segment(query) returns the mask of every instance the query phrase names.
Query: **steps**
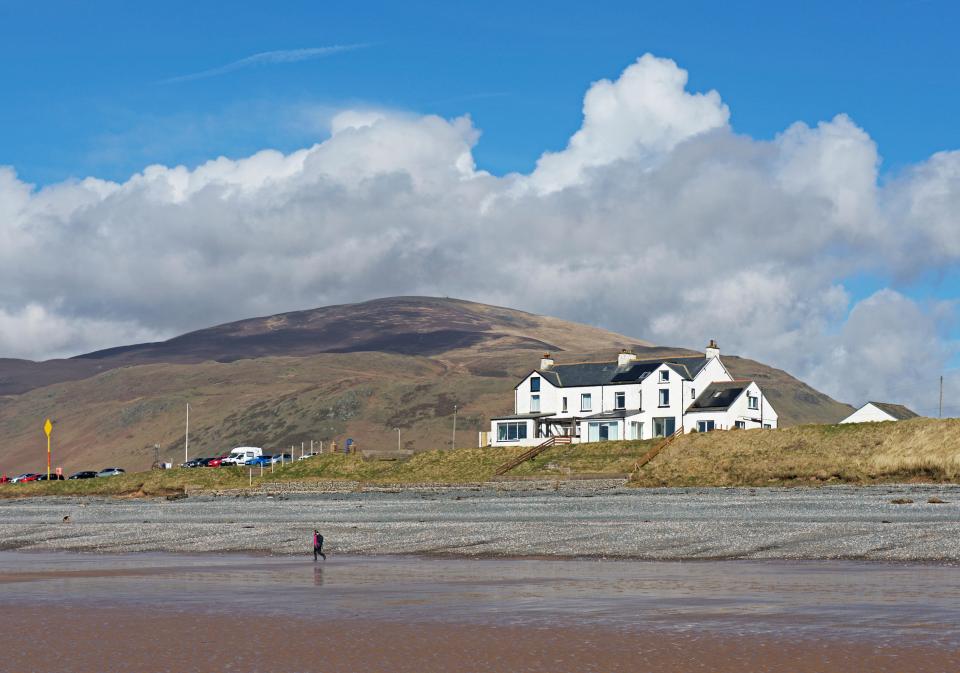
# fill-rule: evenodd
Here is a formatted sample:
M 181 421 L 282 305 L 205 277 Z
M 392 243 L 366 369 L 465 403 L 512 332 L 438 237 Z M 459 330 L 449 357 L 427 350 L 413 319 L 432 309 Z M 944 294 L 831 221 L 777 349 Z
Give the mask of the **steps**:
M 515 458 L 499 466 L 494 473 L 495 476 L 501 476 L 513 469 L 522 463 L 535 457 L 547 449 L 559 444 L 572 444 L 572 438 L 568 436 L 551 436 L 540 444 L 535 446 L 521 454 Z
M 684 433 L 682 424 L 672 435 L 666 438 L 638 459 L 634 465 L 632 473 L 635 473 L 651 461 L 665 448 L 675 439 Z

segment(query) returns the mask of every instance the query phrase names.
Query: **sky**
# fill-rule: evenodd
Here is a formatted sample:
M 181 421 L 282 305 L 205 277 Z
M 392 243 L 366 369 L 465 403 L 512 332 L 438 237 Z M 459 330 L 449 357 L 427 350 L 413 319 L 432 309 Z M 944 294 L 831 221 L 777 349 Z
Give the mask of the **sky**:
M 939 376 L 946 376 L 945 414 L 960 415 L 957 296 L 960 285 L 960 124 L 960 57 L 953 31 L 960 9 L 947 2 L 671 3 L 363 3 L 223 3 L 0 2 L 0 356 L 42 359 L 152 339 L 243 317 L 398 294 L 458 296 L 587 322 L 659 343 L 697 348 L 716 337 L 723 348 L 787 370 L 839 399 L 855 404 L 871 399 L 908 403 L 924 414 L 937 414 Z

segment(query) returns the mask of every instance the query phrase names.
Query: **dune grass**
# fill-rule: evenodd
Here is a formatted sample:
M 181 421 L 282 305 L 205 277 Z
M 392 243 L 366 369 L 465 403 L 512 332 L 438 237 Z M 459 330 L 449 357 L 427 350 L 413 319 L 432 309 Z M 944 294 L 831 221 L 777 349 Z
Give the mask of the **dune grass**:
M 630 479 L 633 486 L 764 486 L 797 484 L 926 481 L 941 482 L 960 481 L 960 420 L 915 419 L 901 422 L 836 425 L 811 425 L 775 430 L 723 431 L 681 436 Z M 525 446 L 426 451 L 399 461 L 366 460 L 356 455 L 323 455 L 262 471 L 253 469 L 253 487 L 287 481 L 310 482 L 343 480 L 374 484 L 448 483 L 455 484 L 483 482 L 492 478 L 497 467 L 525 450 Z M 0 486 L 0 498 L 39 495 L 64 495 L 139 496 L 168 495 L 186 491 L 244 488 L 251 483 L 248 468 L 193 469 L 154 471 L 86 480 Z M 557 445 L 512 470 L 508 476 L 553 479 L 589 474 L 614 476 L 631 473 L 636 460 L 656 444 L 656 440 Z
M 766 430 L 730 431 L 686 435 L 673 442 L 654 460 L 635 474 L 632 482 L 639 486 L 755 486 L 800 483 L 864 483 L 906 481 L 957 481 L 960 477 L 960 419 L 913 419 L 899 422 L 800 426 L 772 431 Z

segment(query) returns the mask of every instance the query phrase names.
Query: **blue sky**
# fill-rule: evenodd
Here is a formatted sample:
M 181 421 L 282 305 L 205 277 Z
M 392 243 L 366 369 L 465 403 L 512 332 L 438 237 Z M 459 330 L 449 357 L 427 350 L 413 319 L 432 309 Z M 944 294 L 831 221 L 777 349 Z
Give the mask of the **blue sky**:
M 877 2 L 735 3 L 698 2 L 408 3 L 232 2 L 228 11 L 221 3 L 9 2 L 0 3 L 0 77 L 4 90 L 0 114 L 0 162 L 15 166 L 22 179 L 39 185 L 89 175 L 121 180 L 151 162 L 194 165 L 216 155 L 243 156 L 265 147 L 291 150 L 323 137 L 322 110 L 360 102 L 451 116 L 469 112 L 484 135 L 474 153 L 480 166 L 493 172 L 529 171 L 544 149 L 560 149 L 579 124 L 582 92 L 592 80 L 615 76 L 628 63 L 647 51 L 673 59 L 689 71 L 692 90 L 717 89 L 730 107 L 735 131 L 766 139 L 798 120 L 814 123 L 845 111 L 878 142 L 887 172 L 945 149 L 960 147 L 960 55 L 952 29 L 960 15 L 955 3 L 930 1 Z M 362 44 L 360 49 L 293 63 L 251 66 L 192 81 L 165 83 L 168 79 L 217 68 L 260 52 Z
M 960 50 L 955 47 L 960 5 L 938 2 L 0 2 L 0 220 L 8 199 L 9 279 L 0 268 L 0 356 L 69 354 L 128 341 L 161 338 L 214 321 L 401 292 L 449 294 L 533 309 L 680 345 L 696 346 L 710 335 L 791 370 L 854 402 L 858 396 L 894 394 L 916 373 L 905 354 L 935 350 L 938 371 L 957 366 L 960 239 L 951 223 L 960 157 L 930 158 L 939 151 L 960 149 Z M 615 277 L 582 280 L 565 293 L 549 282 L 539 289 L 502 287 L 486 268 L 469 277 L 459 251 L 481 249 L 489 242 L 457 227 L 480 218 L 491 201 L 541 190 L 547 171 L 534 171 L 546 151 L 556 153 L 551 180 L 570 169 L 580 212 L 546 189 L 537 208 L 526 211 L 522 200 L 502 216 L 506 236 L 525 227 L 543 226 L 539 240 L 561 240 L 586 222 L 609 236 L 632 236 L 634 208 L 651 236 L 672 236 L 679 257 L 700 245 L 705 231 L 729 232 L 726 256 L 764 289 L 783 281 L 770 307 L 737 319 L 737 309 L 751 304 L 733 290 L 714 301 L 724 310 L 712 316 L 701 295 L 650 270 L 648 303 L 623 313 L 637 279 L 628 259 Z M 236 161 L 190 175 L 195 183 L 259 189 L 266 174 L 280 186 L 252 208 L 246 202 L 210 205 L 178 172 L 161 170 L 143 183 L 162 182 L 179 196 L 160 207 L 136 180 L 118 189 L 77 185 L 73 180 L 91 176 L 123 183 L 152 163 L 194 169 L 220 155 Z M 17 265 L 30 251 L 56 249 L 86 255 L 91 268 L 125 234 L 133 270 L 153 279 L 140 288 L 122 273 L 31 275 Z M 240 221 L 254 234 L 251 245 L 278 246 L 262 271 L 303 263 L 305 254 L 317 271 L 309 280 L 281 277 L 245 290 L 227 263 Z M 592 83 L 607 78 L 622 95 L 624 117 L 597 131 L 584 155 L 564 149 L 585 122 L 582 106 Z M 266 148 L 290 153 L 330 139 L 331 120 L 344 110 L 382 110 L 386 117 L 315 153 L 316 164 L 293 169 L 277 160 L 242 160 Z M 693 121 L 676 153 L 669 126 L 639 119 L 658 105 L 635 84 L 655 72 L 689 74 L 687 86 L 657 90 Z M 399 223 L 375 198 L 393 199 L 392 186 L 364 199 L 349 191 L 358 172 L 379 176 L 383 165 L 409 174 L 415 194 L 413 215 Z M 465 150 L 477 168 L 497 176 L 522 175 L 488 184 L 471 173 L 461 212 L 430 191 Z M 345 251 L 394 235 L 370 264 L 375 273 L 324 277 L 323 251 L 341 242 Z M 886 359 L 886 343 L 898 343 L 903 366 L 883 373 L 884 386 L 874 395 L 870 379 L 854 385 L 832 372 L 857 371 L 866 356 Z M 743 213 L 715 195 L 731 175 L 770 212 Z M 179 304 L 184 258 L 202 257 L 209 276 L 191 280 L 205 290 L 190 303 Z M 727 161 L 732 169 L 715 184 L 700 178 L 703 157 Z M 640 192 L 620 191 L 625 175 L 665 198 L 632 201 Z M 879 327 L 900 316 L 924 327 L 884 336 Z M 61 340 L 40 339 L 38 325 L 62 319 Z M 716 90 L 723 102 L 700 107 L 688 94 Z M 370 228 L 358 244 L 351 231 L 335 233 L 339 221 L 354 222 L 357 232 Z M 450 120 L 469 113 L 468 132 L 462 123 L 430 124 L 424 114 Z M 694 189 L 690 203 L 671 203 L 673 188 Z M 803 339 L 819 339 L 817 358 L 798 352 Z M 753 250 L 758 233 L 770 228 L 770 249 Z M 288 221 L 298 245 L 273 235 Z M 433 277 L 408 273 L 410 267 L 447 269 Z M 608 263 L 620 250 L 597 250 L 596 264 Z M 880 157 L 879 179 L 872 178 L 873 142 Z M 27 187 L 67 186 L 48 197 Z M 872 334 L 878 343 L 860 352 L 857 345 Z M 571 279 L 590 263 L 569 264 Z M 537 226 L 531 213 L 554 213 Z M 657 172 L 672 160 L 684 170 Z M 347 191 L 324 192 L 332 179 Z M 639 79 L 630 84 L 621 78 L 632 68 Z M 644 65 L 636 59 L 648 53 L 660 58 Z M 3 165 L 18 173 L 4 183 Z M 458 194 L 458 180 L 440 192 Z

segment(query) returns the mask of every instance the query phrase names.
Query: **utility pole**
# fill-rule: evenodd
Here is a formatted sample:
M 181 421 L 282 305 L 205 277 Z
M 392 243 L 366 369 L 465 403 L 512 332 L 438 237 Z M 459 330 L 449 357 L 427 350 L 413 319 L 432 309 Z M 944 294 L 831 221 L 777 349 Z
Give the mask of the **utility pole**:
M 187 402 L 186 409 L 186 415 L 185 438 L 185 456 L 184 463 L 188 462 L 189 438 L 189 420 L 190 406 Z
M 454 405 L 453 426 L 451 449 L 455 449 L 456 437 L 456 432 L 457 410 L 457 405 Z
M 939 417 L 942 418 L 943 404 L 943 375 L 941 375 L 940 378 L 939 406 Z
M 397 434 L 398 440 L 397 438 L 398 444 L 397 442 L 398 453 L 401 449 L 401 431 L 399 427 L 396 427 Z

